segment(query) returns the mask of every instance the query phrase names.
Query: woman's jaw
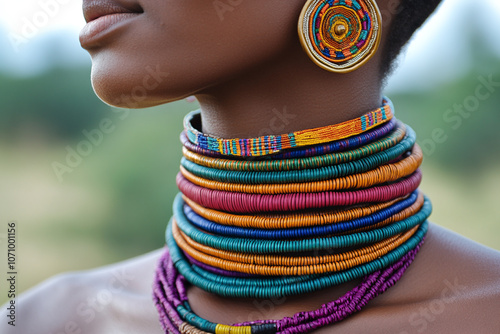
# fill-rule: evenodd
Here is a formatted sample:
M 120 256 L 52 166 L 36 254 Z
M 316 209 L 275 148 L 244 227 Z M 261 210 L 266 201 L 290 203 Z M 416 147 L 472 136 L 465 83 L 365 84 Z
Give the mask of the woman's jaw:
M 268 128 L 274 117 L 273 110 L 287 109 L 288 114 L 308 116 L 280 125 L 281 131 L 292 131 L 335 123 L 356 117 L 373 108 L 377 108 L 381 101 L 380 52 L 361 69 L 349 74 L 333 74 L 315 66 L 301 48 L 297 34 L 297 20 L 304 4 L 304 0 L 290 0 L 285 7 L 282 0 L 261 0 L 245 1 L 222 8 L 216 7 L 212 1 L 200 0 L 181 1 L 173 0 L 113 0 L 112 8 L 119 7 L 122 12 L 110 14 L 113 18 L 96 18 L 114 23 L 89 23 L 98 26 L 85 29 L 96 32 L 93 42 L 82 43 L 92 57 L 92 84 L 97 94 L 104 102 L 117 107 L 144 108 L 178 100 L 194 94 L 200 101 L 204 123 L 210 133 L 222 136 L 251 136 Z M 100 15 L 108 9 L 94 10 L 94 16 Z

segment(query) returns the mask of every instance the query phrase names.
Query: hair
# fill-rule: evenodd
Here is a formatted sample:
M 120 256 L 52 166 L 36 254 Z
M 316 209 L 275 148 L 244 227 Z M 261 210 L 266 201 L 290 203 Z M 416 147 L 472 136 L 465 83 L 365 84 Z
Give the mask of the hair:
M 383 59 L 381 71 L 383 77 L 387 77 L 393 69 L 395 60 L 404 47 L 415 33 L 436 9 L 442 0 L 401 0 L 396 11 L 397 13 L 394 17 L 389 30 L 387 39 L 383 51 Z

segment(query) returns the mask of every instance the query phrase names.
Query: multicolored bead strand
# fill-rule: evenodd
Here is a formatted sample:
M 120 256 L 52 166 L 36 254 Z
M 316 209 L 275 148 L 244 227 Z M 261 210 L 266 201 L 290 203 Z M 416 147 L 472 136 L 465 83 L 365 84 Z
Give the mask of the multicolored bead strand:
M 384 98 L 382 107 L 357 119 L 334 125 L 282 135 L 245 139 L 224 139 L 202 134 L 199 113 L 189 113 L 184 120 L 185 129 L 181 137 L 184 155 L 177 180 L 180 191 L 174 202 L 174 214 L 166 231 L 167 249 L 159 263 L 153 289 L 161 325 L 166 333 L 217 333 L 304 333 L 343 320 L 366 305 L 369 301 L 396 283 L 414 259 L 425 238 L 432 208 L 429 199 L 418 190 L 422 175 L 419 169 L 423 156 L 412 129 L 394 118 L 390 99 Z M 194 285 L 204 290 L 224 297 L 263 298 L 277 298 L 308 293 L 339 285 L 360 278 L 362 283 L 339 299 L 326 304 L 314 311 L 301 312 L 279 320 L 266 320 L 228 325 L 213 323 L 196 315 L 191 309 L 187 296 L 188 285 Z
M 256 156 L 263 156 L 279 152 L 287 149 L 330 142 L 360 134 L 369 130 L 392 119 L 393 115 L 393 107 L 389 99 L 384 99 L 383 106 L 356 119 L 333 125 L 306 130 L 298 131 L 292 133 L 277 135 L 269 135 L 247 139 L 225 139 L 203 133 L 192 125 L 194 122 L 201 123 L 200 115 L 200 111 L 195 111 L 187 115 L 184 121 L 184 125 L 187 137 L 193 144 L 203 149 L 219 152 L 224 155 L 245 157 Z

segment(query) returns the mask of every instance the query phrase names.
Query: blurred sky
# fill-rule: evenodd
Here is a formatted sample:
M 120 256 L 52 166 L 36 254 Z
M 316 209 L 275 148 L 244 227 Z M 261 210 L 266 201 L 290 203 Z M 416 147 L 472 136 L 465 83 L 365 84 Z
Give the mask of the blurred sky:
M 416 36 L 408 49 L 402 66 L 398 68 L 390 82 L 388 92 L 424 88 L 428 88 L 429 84 L 440 84 L 453 79 L 467 71 L 472 57 L 472 52 L 467 39 L 472 37 L 471 30 L 476 30 L 484 37 L 485 45 L 500 56 L 500 43 L 498 43 L 498 32 L 500 32 L 500 0 L 444 0 L 439 10 Z M 84 23 L 81 11 L 81 0 L 23 0 L 21 1 L 2 1 L 0 5 L 0 71 L 22 76 L 36 74 L 54 64 L 61 66 L 71 66 L 75 64 L 89 64 L 88 54 L 79 47 L 78 34 Z M 435 77 L 428 79 L 428 73 L 436 73 Z M 423 67 L 427 71 L 420 71 Z

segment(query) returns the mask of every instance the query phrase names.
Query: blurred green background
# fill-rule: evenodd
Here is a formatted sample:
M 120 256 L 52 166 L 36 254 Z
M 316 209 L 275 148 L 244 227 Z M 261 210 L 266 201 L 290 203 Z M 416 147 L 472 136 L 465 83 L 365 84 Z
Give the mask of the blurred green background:
M 5 68 L 0 73 L 0 198 L 2 253 L 5 243 L 6 222 L 13 220 L 18 221 L 18 241 L 19 289 L 24 290 L 53 275 L 64 271 L 81 270 L 123 260 L 162 247 L 164 242 L 164 230 L 171 214 L 171 203 L 177 191 L 175 180 L 181 154 L 178 136 L 182 128 L 182 117 L 197 106 L 183 101 L 145 110 L 128 110 L 112 108 L 102 103 L 93 93 L 89 79 L 90 67 L 88 60 L 70 65 L 48 56 L 48 65 L 40 70 L 20 74 Z M 423 190 L 430 196 L 434 205 L 433 221 L 492 248 L 500 249 L 500 139 L 499 86 L 493 86 L 487 99 L 474 99 L 477 88 L 490 78 L 500 84 L 500 54 L 491 49 L 487 38 L 482 38 L 479 27 L 459 44 L 468 52 L 467 66 L 457 65 L 453 78 L 442 79 L 446 75 L 412 62 L 416 56 L 408 56 L 414 77 L 396 73 L 396 84 L 388 88 L 388 94 L 395 104 L 397 116 L 416 130 L 425 153 Z M 84 132 L 98 128 L 101 121 L 107 118 L 112 122 L 113 130 L 102 138 L 72 171 L 64 174 L 60 181 L 54 170 L 54 162 L 64 163 L 69 149 L 75 150 L 86 138 Z M 463 103 L 472 111 L 461 115 L 450 110 Z M 52 53 L 57 55 L 57 45 L 50 44 Z M 6 296 L 0 296 L 0 302 L 6 301 Z M 406 83 L 406 87 L 398 87 L 400 82 Z

